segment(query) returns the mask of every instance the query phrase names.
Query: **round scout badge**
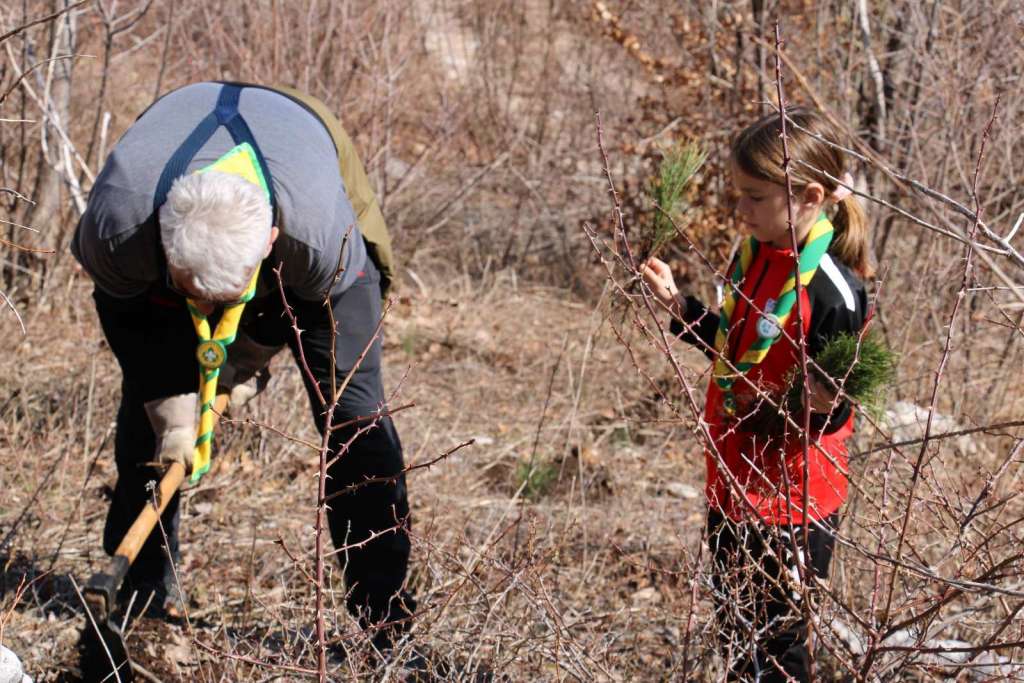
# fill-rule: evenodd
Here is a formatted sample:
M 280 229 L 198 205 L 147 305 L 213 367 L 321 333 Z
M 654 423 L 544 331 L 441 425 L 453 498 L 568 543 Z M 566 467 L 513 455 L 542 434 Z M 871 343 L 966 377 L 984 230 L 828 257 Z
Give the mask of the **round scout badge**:
M 197 360 L 202 367 L 208 370 L 212 370 L 221 367 L 226 359 L 227 352 L 224 343 L 218 339 L 209 339 L 199 344 L 197 351 Z
M 756 329 L 759 337 L 763 339 L 774 339 L 781 334 L 781 322 L 778 316 L 774 314 L 776 301 L 770 298 L 766 303 L 763 315 L 761 315 L 757 322 Z

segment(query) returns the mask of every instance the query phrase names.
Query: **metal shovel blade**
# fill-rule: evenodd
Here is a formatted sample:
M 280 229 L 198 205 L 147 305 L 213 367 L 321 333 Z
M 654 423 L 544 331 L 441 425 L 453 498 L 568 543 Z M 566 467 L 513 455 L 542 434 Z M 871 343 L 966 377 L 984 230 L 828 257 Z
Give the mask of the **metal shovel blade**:
M 84 599 L 86 610 L 86 627 L 81 636 L 79 643 L 80 666 L 84 683 L 115 682 L 128 683 L 134 681 L 133 671 L 122 632 L 111 617 L 117 590 L 128 568 L 128 561 L 121 556 L 112 559 L 110 572 L 98 573 L 91 578 L 85 590 Z
M 94 626 L 91 622 L 79 642 L 82 679 L 85 683 L 112 683 L 118 681 L 129 683 L 135 680 L 122 633 L 118 627 L 108 621 L 98 621 Z

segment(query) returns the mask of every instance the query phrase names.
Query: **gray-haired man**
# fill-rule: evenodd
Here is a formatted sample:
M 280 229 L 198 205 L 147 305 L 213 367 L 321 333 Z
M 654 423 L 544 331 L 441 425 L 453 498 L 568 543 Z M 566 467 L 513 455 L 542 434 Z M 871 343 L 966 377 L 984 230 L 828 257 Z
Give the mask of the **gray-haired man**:
M 286 294 L 302 330 L 302 353 L 323 394 L 329 396 L 332 379 L 346 377 L 373 336 L 381 314 L 380 276 L 345 187 L 356 186 L 339 170 L 339 142 L 320 117 L 293 97 L 259 86 L 199 82 L 163 96 L 132 125 L 116 145 L 96 181 L 71 248 L 95 283 L 94 299 L 102 327 L 123 372 L 115 449 L 118 478 L 104 534 L 105 549 L 111 552 L 147 499 L 146 482 L 160 477 L 148 463 L 157 458 L 191 463 L 198 378 L 196 338 L 185 297 L 213 321 L 219 311 L 242 296 L 258 266 L 262 264 L 254 298 L 245 307 L 236 341 L 229 347 L 220 382 L 237 397 L 246 393 L 278 350 L 287 344 L 297 358 L 300 351 L 283 311 L 273 270 L 279 267 Z M 329 524 L 335 546 L 367 543 L 344 552 L 349 609 L 365 624 L 397 623 L 383 632 L 384 641 L 407 624 L 416 604 L 403 589 L 409 554 L 409 515 L 400 442 L 390 418 L 382 417 L 331 466 L 327 492 L 341 494 L 330 503 Z M 140 553 L 128 577 L 133 586 L 154 591 L 170 608 L 175 599 L 168 558 L 178 556 L 176 499 L 164 514 L 170 549 L 154 535 Z M 358 366 L 333 415 L 334 425 L 376 414 L 384 408 L 379 339 Z M 266 181 L 263 188 L 232 172 L 202 171 L 245 143 L 256 149 L 252 172 Z M 333 456 L 366 422 L 333 431 L 330 441 Z M 317 387 L 305 377 L 318 430 L 325 427 Z M 333 333 L 326 297 L 338 328 Z

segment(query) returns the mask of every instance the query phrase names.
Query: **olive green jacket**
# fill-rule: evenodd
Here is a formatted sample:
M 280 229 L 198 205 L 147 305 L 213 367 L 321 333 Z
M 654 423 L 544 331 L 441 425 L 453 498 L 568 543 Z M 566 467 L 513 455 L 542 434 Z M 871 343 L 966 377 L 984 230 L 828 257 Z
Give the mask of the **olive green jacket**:
M 301 104 L 317 116 L 328 131 L 336 147 L 341 174 L 345 184 L 345 189 L 356 215 L 359 227 L 366 241 L 368 252 L 381 274 L 381 284 L 382 294 L 386 295 L 394 280 L 395 267 L 391 241 L 384 218 L 362 163 L 357 154 L 351 139 L 339 121 L 319 99 L 287 86 L 275 85 L 272 89 L 281 93 Z

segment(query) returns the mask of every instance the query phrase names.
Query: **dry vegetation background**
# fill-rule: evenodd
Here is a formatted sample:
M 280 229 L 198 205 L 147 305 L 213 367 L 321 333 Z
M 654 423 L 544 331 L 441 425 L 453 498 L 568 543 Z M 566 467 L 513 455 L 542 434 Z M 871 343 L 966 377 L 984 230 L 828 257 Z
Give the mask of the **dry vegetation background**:
M 387 385 L 414 406 L 395 417 L 411 464 L 426 462 L 472 438 L 476 443 L 409 477 L 414 519 L 413 583 L 421 600 L 416 640 L 465 672 L 482 663 L 514 680 L 715 680 L 720 679 L 703 546 L 702 455 L 682 385 L 703 396 L 707 365 L 693 350 L 672 347 L 684 367 L 679 377 L 641 329 L 641 307 L 615 293 L 581 226 L 589 221 L 605 239 L 613 234 L 608 188 L 596 142 L 594 112 L 601 111 L 612 176 L 625 201 L 626 224 L 639 226 L 653 210 L 641 198 L 662 144 L 684 136 L 701 140 L 711 156 L 696 185 L 685 229 L 698 250 L 677 243 L 671 255 L 688 288 L 713 301 L 712 277 L 696 251 L 721 269 L 735 238 L 724 161 L 730 135 L 774 102 L 774 21 L 786 37 L 785 85 L 792 100 L 826 107 L 866 159 L 855 168 L 859 189 L 886 204 L 870 203 L 880 282 L 875 284 L 878 327 L 901 358 L 891 403 L 902 418 L 861 423 L 830 590 L 814 612 L 819 676 L 871 681 L 1024 678 L 1024 547 L 1021 543 L 1021 364 L 1024 359 L 1024 264 L 1007 235 L 1023 211 L 1022 8 L 1019 1 L 639 2 L 417 0 L 413 2 L 122 0 L 8 0 L 0 10 L 0 641 L 18 653 L 37 681 L 73 680 L 74 644 L 84 620 L 73 586 L 104 565 L 99 535 L 114 474 L 111 434 L 120 376 L 94 317 L 89 279 L 76 268 L 67 246 L 94 175 L 111 145 L 155 95 L 195 80 L 221 78 L 294 84 L 326 100 L 353 134 L 375 183 L 403 265 L 400 294 L 386 328 Z M 160 680 L 288 680 L 300 676 L 274 666 L 314 667 L 312 592 L 288 551 L 308 565 L 316 500 L 316 454 L 249 423 L 222 428 L 218 469 L 185 495 L 182 580 L 194 599 L 190 626 L 140 623 L 128 640 L 139 660 Z M 280 361 L 274 387 L 245 415 L 306 439 L 314 436 L 297 370 Z M 353 653 L 331 678 L 369 676 L 357 629 L 341 608 L 329 611 L 331 632 Z M 973 181 L 986 124 L 995 113 L 978 181 Z M 60 17 L 4 34 L 62 9 Z M 969 263 L 964 239 L 978 230 Z

